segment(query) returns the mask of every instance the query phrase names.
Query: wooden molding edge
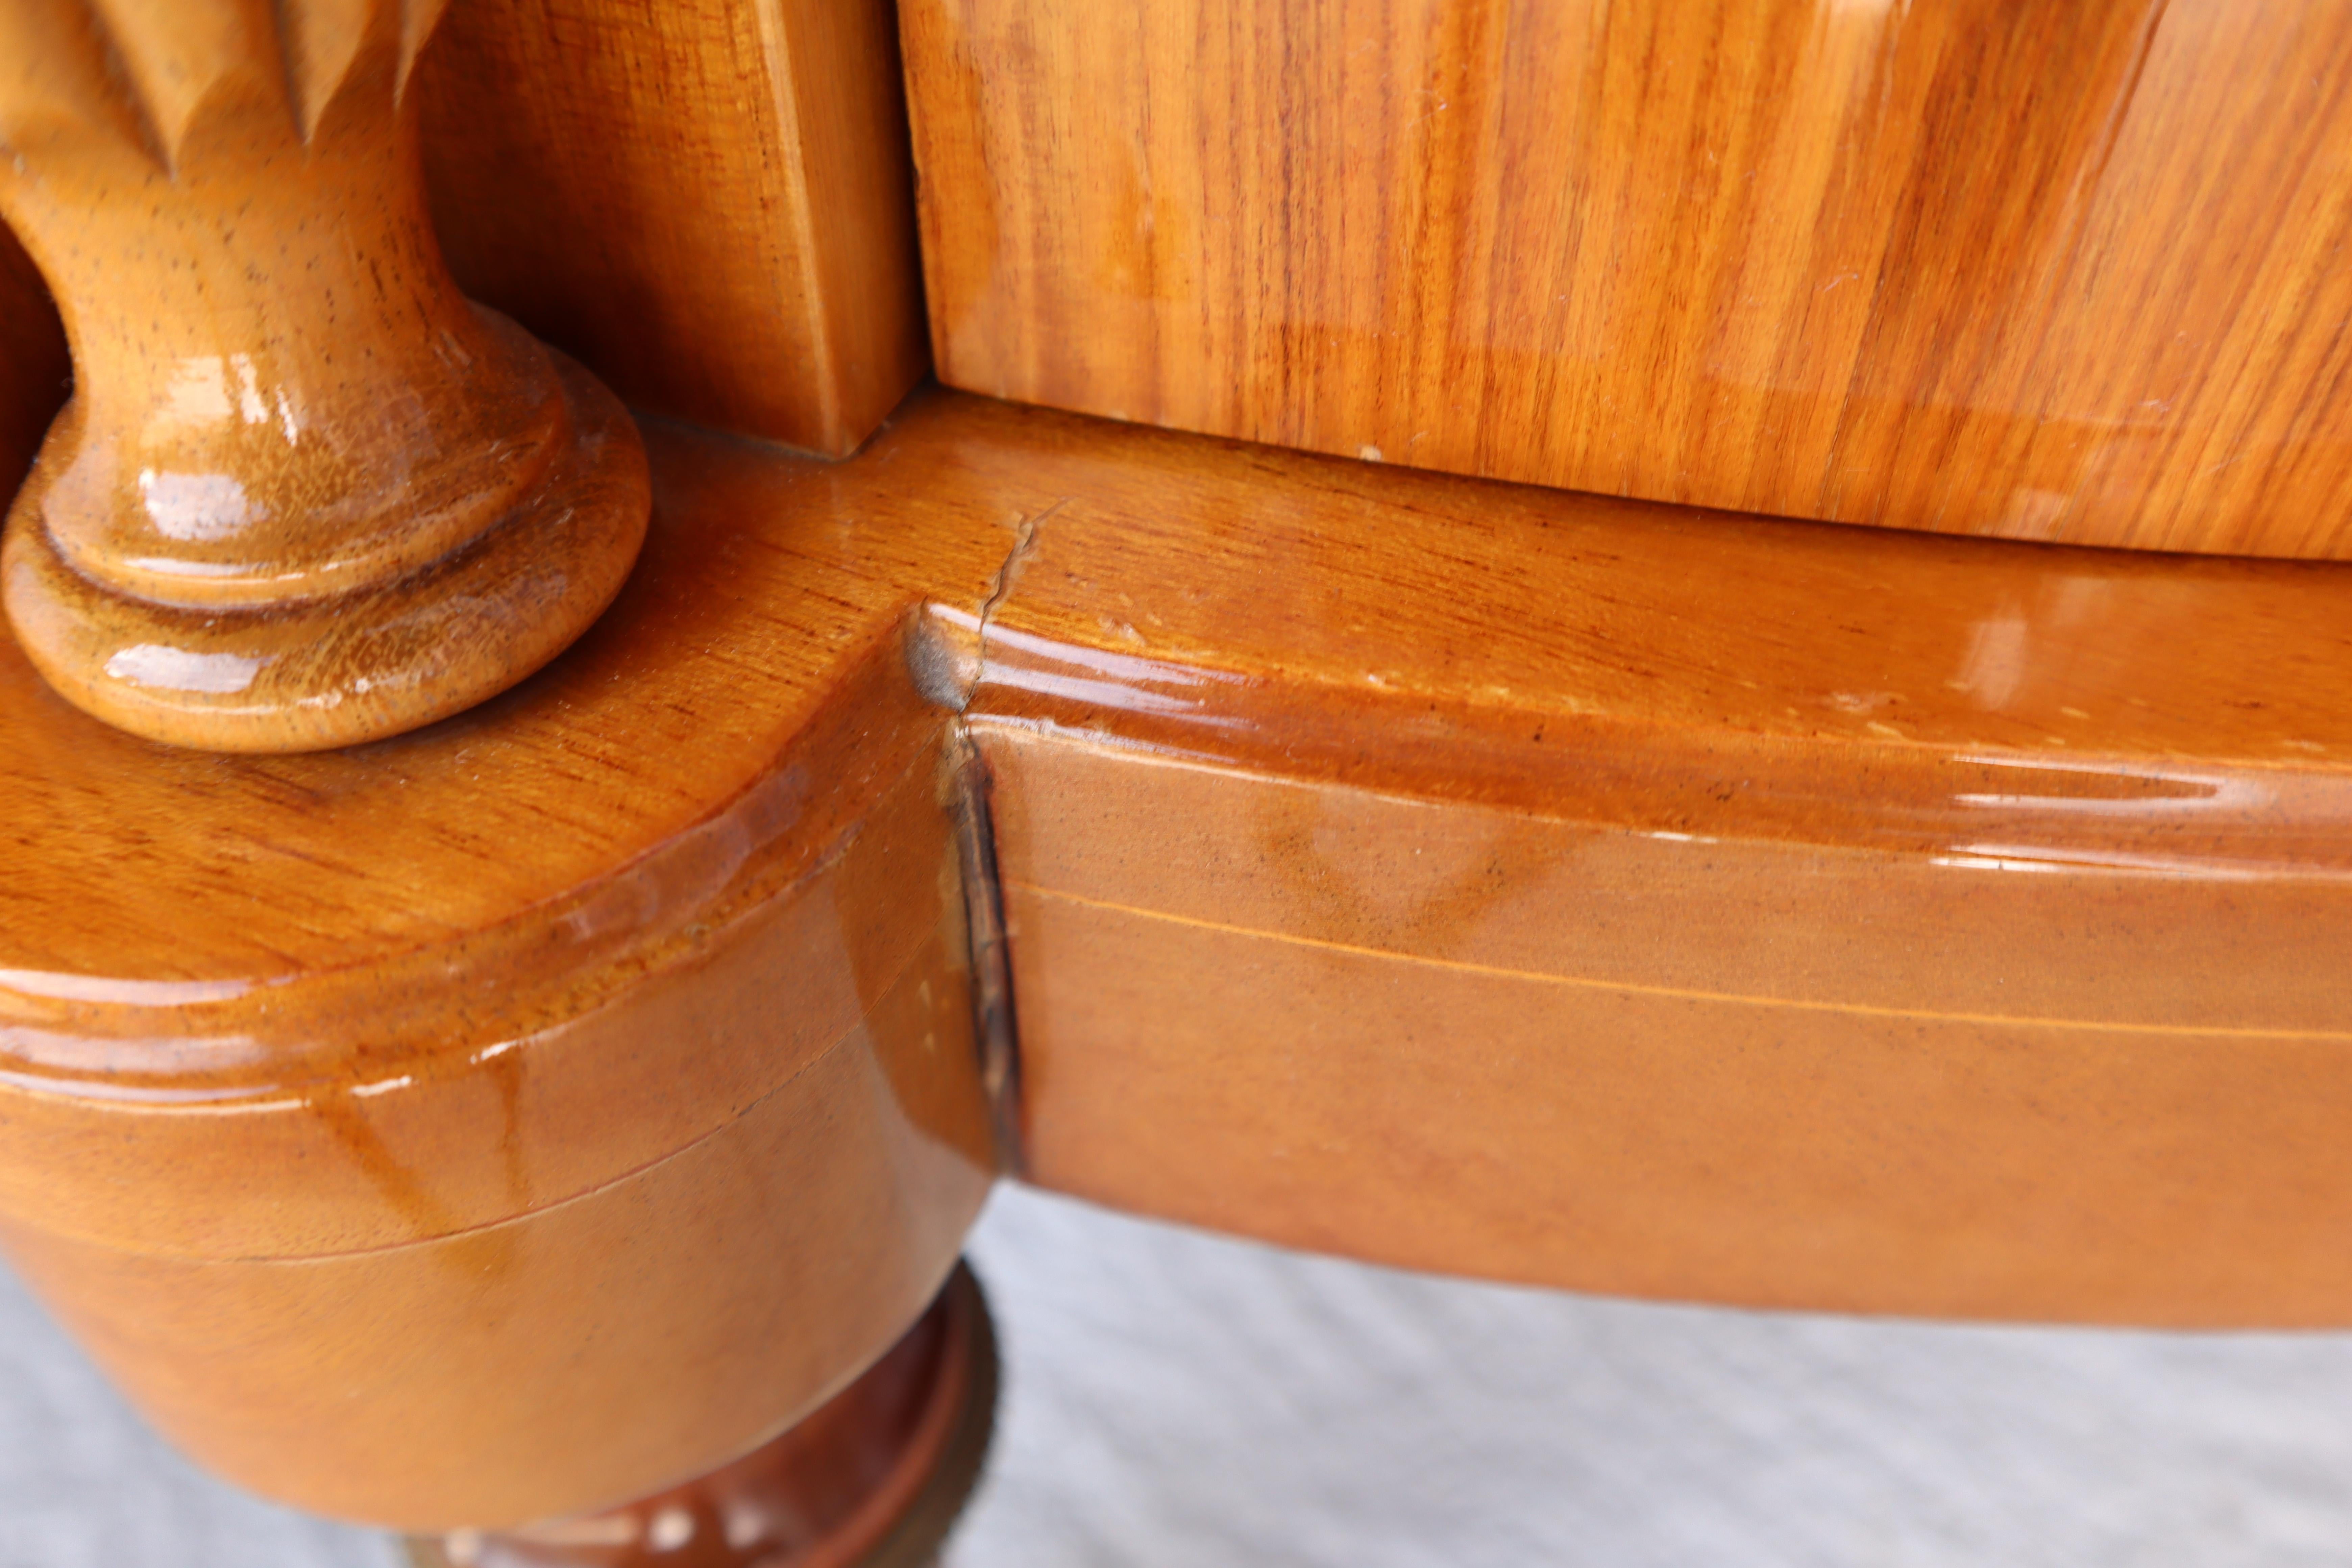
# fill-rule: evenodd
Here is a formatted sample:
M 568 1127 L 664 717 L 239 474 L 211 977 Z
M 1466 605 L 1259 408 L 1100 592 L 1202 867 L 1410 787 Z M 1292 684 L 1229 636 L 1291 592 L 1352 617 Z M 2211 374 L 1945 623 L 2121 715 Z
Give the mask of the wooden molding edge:
M 1623 1294 L 1821 1310 L 2181 1325 L 2317 1325 L 2352 1322 L 2352 1161 L 2337 1131 L 2352 1100 L 2352 646 L 2341 632 L 2352 567 L 2150 556 L 1794 524 L 1401 472 L 1393 468 L 965 404 L 954 411 L 971 489 L 1019 507 L 1031 527 L 984 609 L 934 609 L 923 661 L 991 765 L 1020 1048 L 1028 1177 L 1120 1209 L 1409 1267 Z

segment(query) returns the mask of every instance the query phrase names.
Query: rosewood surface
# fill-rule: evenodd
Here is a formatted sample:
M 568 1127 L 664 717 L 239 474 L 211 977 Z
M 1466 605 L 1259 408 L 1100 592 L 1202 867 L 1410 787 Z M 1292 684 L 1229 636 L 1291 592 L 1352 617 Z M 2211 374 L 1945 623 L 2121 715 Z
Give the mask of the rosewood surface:
M 1464 473 L 1789 516 L 2025 539 L 2290 557 L 2352 555 L 2352 272 L 2341 261 L 2352 215 L 2352 5 L 2200 0 L 1341 0 L 1312 5 L 1239 0 L 906 0 L 903 10 L 933 342 L 942 379 L 979 392 L 1139 421 Z

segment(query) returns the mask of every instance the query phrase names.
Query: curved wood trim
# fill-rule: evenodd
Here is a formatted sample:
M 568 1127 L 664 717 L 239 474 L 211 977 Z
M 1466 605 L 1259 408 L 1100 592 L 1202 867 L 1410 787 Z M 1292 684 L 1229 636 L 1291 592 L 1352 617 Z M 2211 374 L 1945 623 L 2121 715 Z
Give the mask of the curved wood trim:
M 992 768 L 1032 1180 L 1126 1209 L 1391 1263 L 1612 1292 L 1836 1310 L 2190 1324 L 2351 1321 L 2352 1115 L 2352 569 L 2144 556 L 1782 523 L 1498 486 L 964 405 L 953 414 L 969 482 L 1025 507 L 1030 541 L 988 609 L 931 614 L 930 655 Z
M 605 618 L 537 678 L 467 714 L 374 746 L 285 758 L 221 757 L 142 742 L 69 707 L 0 637 L 0 840 L 13 847 L 0 889 L 0 1236 L 16 1265 L 158 1428 L 232 1480 L 310 1510 L 405 1528 L 504 1527 L 611 1506 L 730 1459 L 814 1405 L 883 1352 L 937 1291 L 995 1173 L 991 1110 L 975 1046 L 949 716 L 923 703 L 904 673 L 905 612 L 927 598 L 977 605 L 1011 535 L 985 515 L 889 504 L 887 469 L 842 492 L 828 466 L 675 429 L 655 432 L 656 515 L 641 564 Z

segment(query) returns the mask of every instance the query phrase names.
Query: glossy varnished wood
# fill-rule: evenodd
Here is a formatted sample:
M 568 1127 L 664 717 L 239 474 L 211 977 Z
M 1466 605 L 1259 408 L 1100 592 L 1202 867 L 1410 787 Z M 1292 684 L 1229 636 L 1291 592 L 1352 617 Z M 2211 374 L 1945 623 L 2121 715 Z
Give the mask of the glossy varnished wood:
M 57 293 L 76 361 L 75 392 L 9 514 L 0 590 L 21 647 L 59 691 L 92 713 L 152 739 L 225 751 L 300 751 L 375 739 L 439 719 L 512 685 L 551 658 L 611 602 L 643 539 L 647 501 L 643 450 L 625 409 L 591 375 L 461 295 L 443 262 L 425 212 L 407 75 L 439 7 L 389 0 L 257 8 L 233 0 L 28 0 L 0 11 L 0 204 Z
M 2202 1324 L 2352 1322 L 2347 927 L 2352 921 L 2352 642 L 2341 628 L 2346 568 L 2123 554 L 1764 521 L 1322 459 L 935 395 L 838 465 L 658 428 L 648 552 L 610 615 L 536 679 L 415 735 L 332 754 L 242 760 L 157 748 L 79 714 L 0 649 L 0 1226 L 15 1260 L 165 1432 L 232 1478 L 319 1510 L 415 1527 L 495 1526 L 609 1506 L 688 1479 L 813 1408 L 903 1329 L 942 1279 L 988 1179 L 994 1142 L 974 1038 L 966 879 L 947 806 L 967 741 L 988 762 L 1021 1061 L 1020 1165 L 1033 1181 L 1135 1211 L 1392 1262 L 1601 1290 L 1849 1310 Z
M 935 1302 L 896 1344 L 845 1390 L 761 1449 L 692 1482 L 614 1510 L 504 1534 L 467 1531 L 408 1543 L 414 1568 L 928 1568 L 975 1482 L 992 1436 L 999 1376 L 995 1339 L 984 1300 L 969 1269 L 959 1268 Z
M 635 405 L 836 456 L 853 449 L 927 369 L 900 74 L 890 6 L 883 0 L 705 0 L 652 5 L 626 1 L 478 0 L 455 8 L 420 68 L 428 174 L 438 230 L 466 289 L 582 357 Z
M 2352 1105 L 2352 568 L 2200 561 L 1780 523 L 1505 487 L 968 405 L 955 444 L 969 479 L 1034 520 L 1029 543 L 987 616 L 936 612 L 932 658 L 989 762 L 1021 1044 L 1025 1168 L 1032 1180 L 1118 1207 L 1393 1263 L 1597 1290 L 1837 1310 L 2189 1324 L 2352 1321 L 2352 1164 L 2339 1131 Z
M 2352 276 L 2341 258 L 2352 210 L 2352 7 L 2342 4 L 1810 0 L 1416 0 L 1300 6 L 1241 0 L 910 0 L 903 6 L 934 342 L 943 380 L 995 395 L 1401 464 L 1789 516 L 2035 540 L 2285 556 L 2352 556 Z
M 674 431 L 656 439 L 656 516 L 642 563 L 607 617 L 539 678 L 470 713 L 401 739 L 331 753 L 255 760 L 174 751 L 106 728 L 50 693 L 12 644 L 0 647 L 0 1230 L 17 1266 L 157 1425 L 200 1459 L 255 1489 L 321 1512 L 415 1529 L 509 1525 L 621 1503 L 729 1460 L 814 1406 L 887 1345 L 935 1293 L 992 1174 L 993 1153 L 975 1057 L 943 714 L 914 695 L 899 648 L 905 613 L 927 599 L 978 606 L 1013 533 L 980 495 L 910 504 L 897 468 L 835 468 Z

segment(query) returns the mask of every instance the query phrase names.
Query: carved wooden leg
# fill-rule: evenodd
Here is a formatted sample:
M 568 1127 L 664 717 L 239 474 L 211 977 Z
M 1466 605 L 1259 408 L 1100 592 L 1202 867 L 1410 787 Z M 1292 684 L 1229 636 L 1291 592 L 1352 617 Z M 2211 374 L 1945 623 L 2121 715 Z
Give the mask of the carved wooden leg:
M 412 1538 L 408 1551 L 416 1568 L 915 1568 L 930 1561 L 972 1490 L 992 1434 L 998 1384 L 997 1349 L 984 1297 L 968 1268 L 959 1268 L 931 1308 L 879 1362 L 814 1414 L 746 1457 L 684 1485 L 607 1512 L 510 1532 L 458 1531 L 439 1539 Z
M 642 448 L 625 410 L 587 372 L 460 295 L 442 260 L 424 205 L 407 72 L 438 7 L 374 3 L 257 5 L 239 0 L 13 0 L 0 16 L 0 204 L 52 285 L 72 341 L 78 388 L 14 508 L 5 547 L 5 601 L 20 642 L 47 679 L 77 706 L 148 737 L 215 750 L 285 752 L 346 744 L 417 727 L 513 685 L 568 646 L 611 601 L 638 552 L 649 504 Z

